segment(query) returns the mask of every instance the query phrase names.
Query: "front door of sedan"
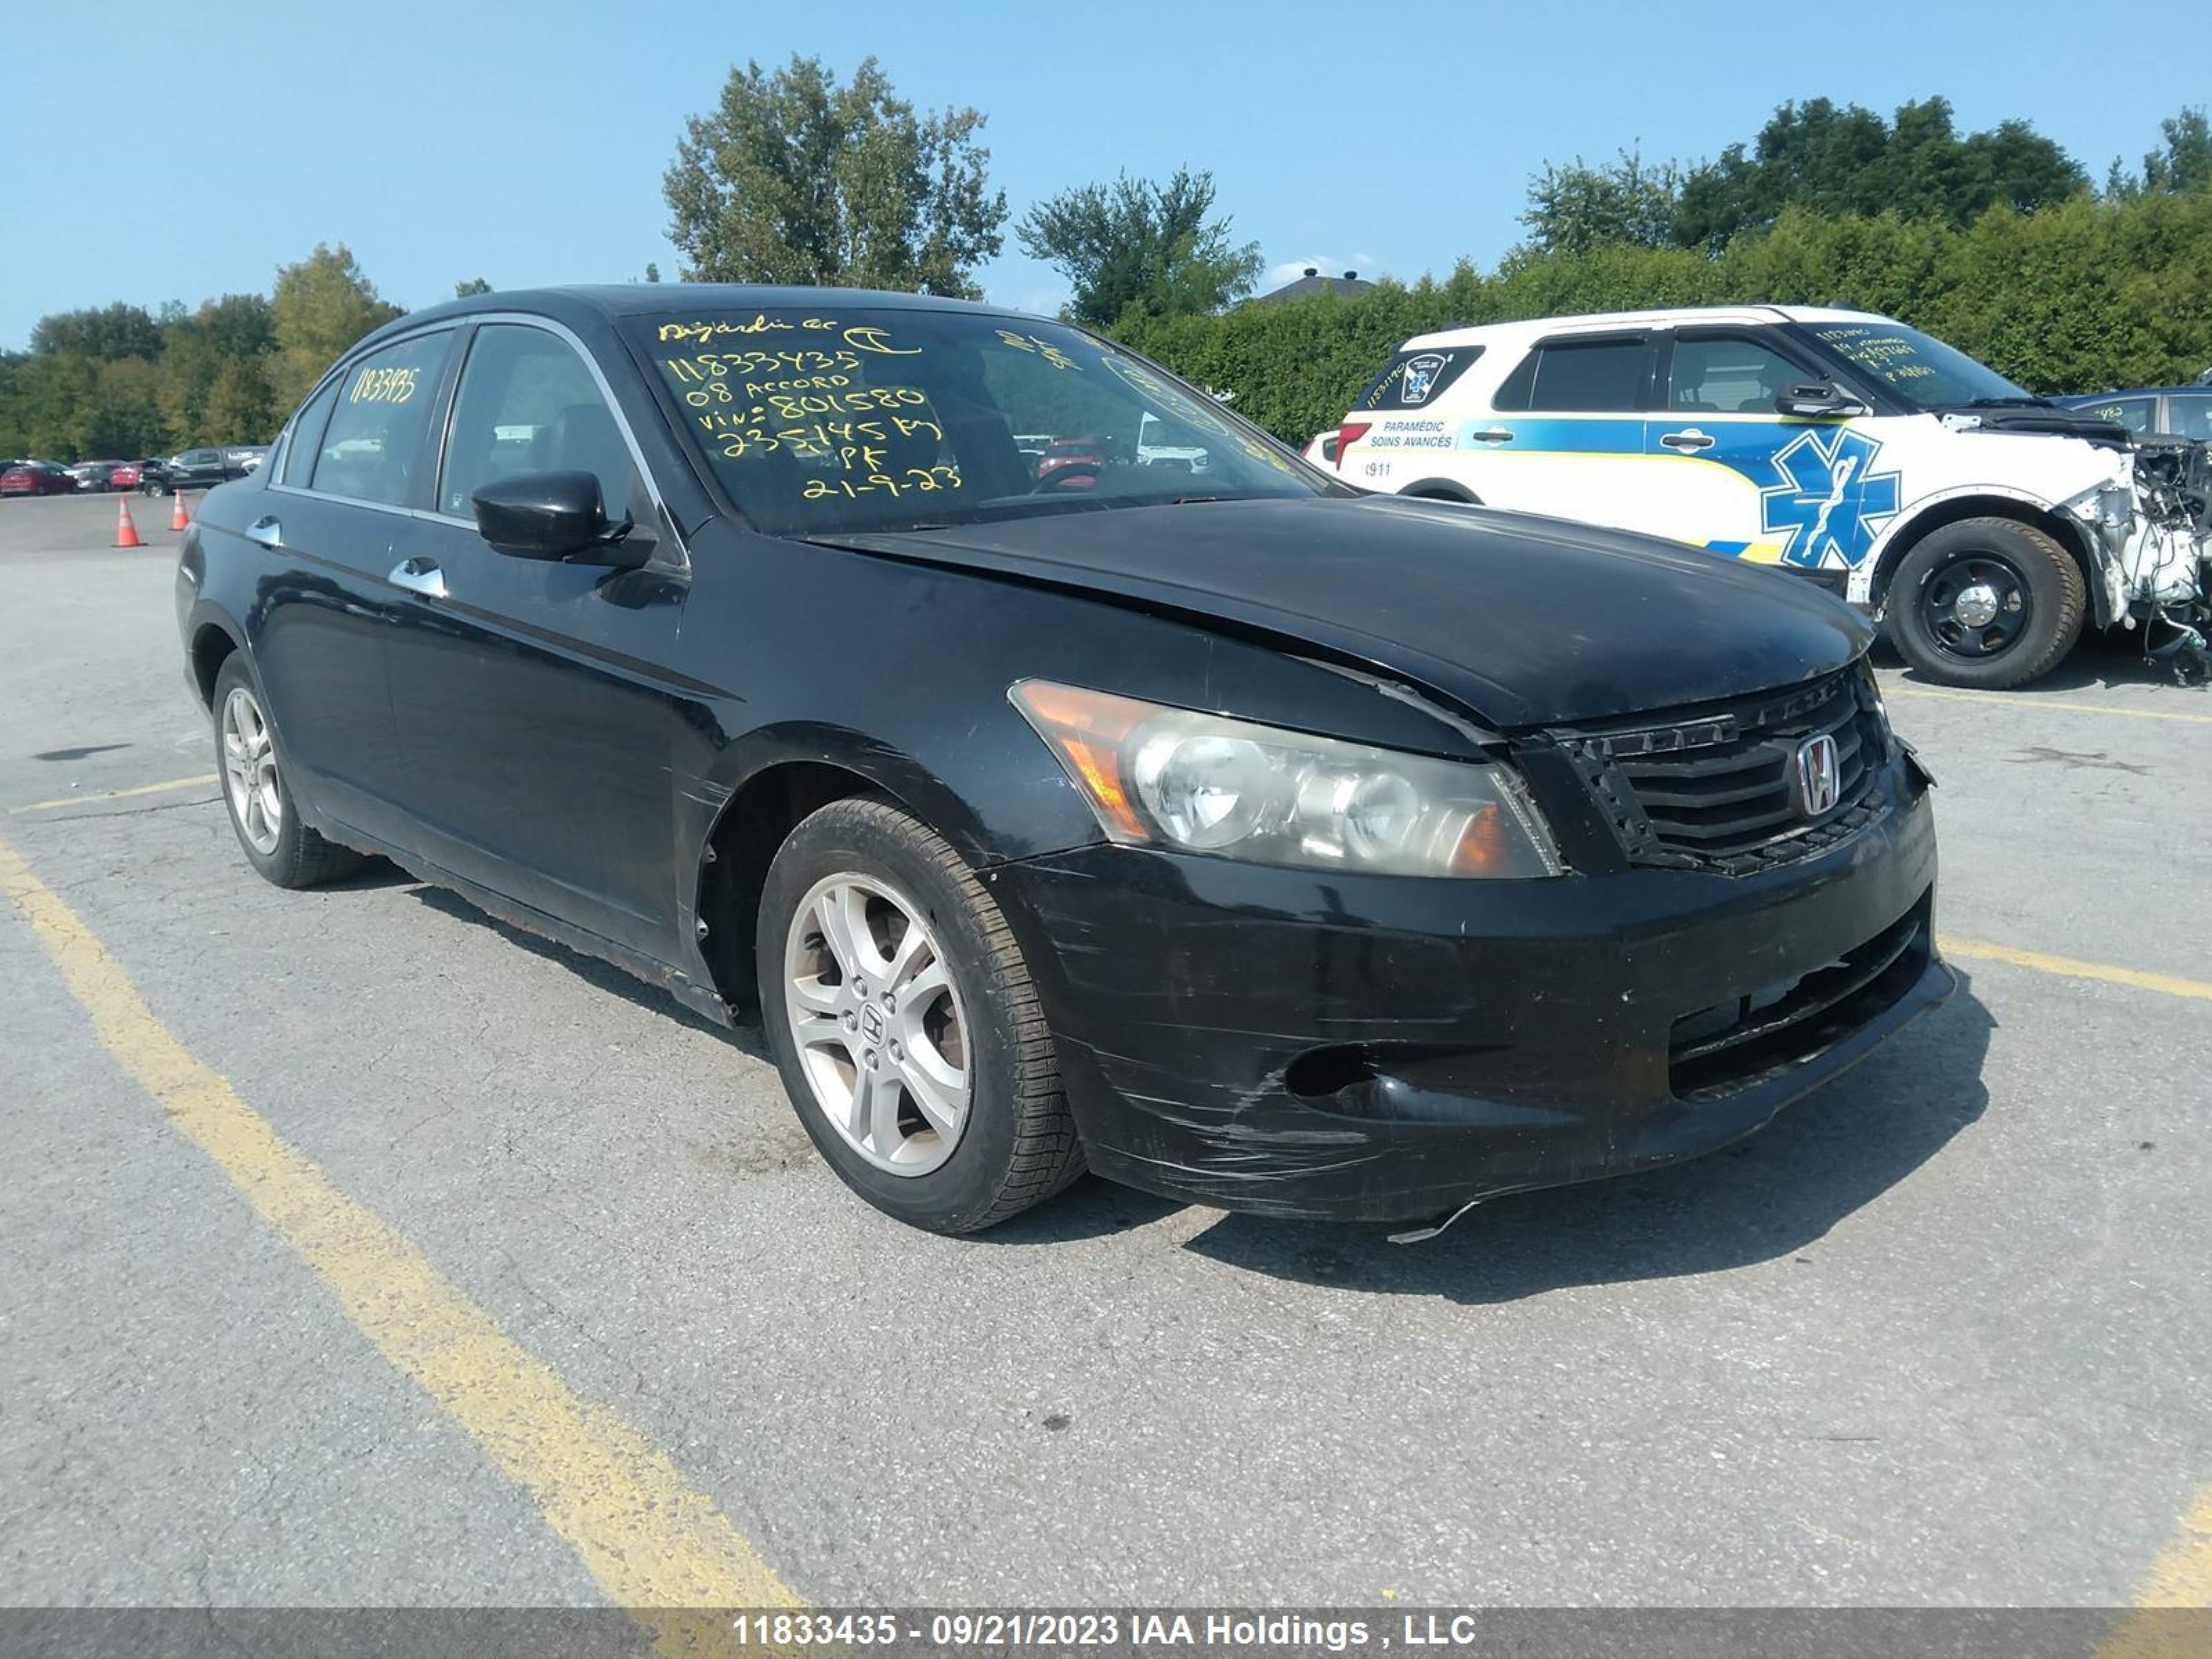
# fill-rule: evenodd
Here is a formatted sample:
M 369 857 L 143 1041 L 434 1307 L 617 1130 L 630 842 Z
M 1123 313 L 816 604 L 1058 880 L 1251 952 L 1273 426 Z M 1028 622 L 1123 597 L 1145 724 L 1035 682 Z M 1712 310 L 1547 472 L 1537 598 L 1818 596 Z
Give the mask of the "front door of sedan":
M 676 959 L 675 798 L 670 761 L 682 694 L 666 678 L 690 587 L 672 533 L 659 522 L 634 453 L 599 379 L 570 338 L 534 323 L 498 321 L 475 329 L 457 385 L 432 515 L 412 524 L 405 545 L 412 601 L 390 642 L 395 729 L 410 776 L 409 805 L 424 856 L 453 875 L 663 961 Z M 567 471 L 592 473 L 611 519 L 634 514 L 631 550 L 651 538 L 654 553 L 642 568 L 528 560 L 495 552 L 477 531 L 471 497 L 485 484 L 517 475 Z

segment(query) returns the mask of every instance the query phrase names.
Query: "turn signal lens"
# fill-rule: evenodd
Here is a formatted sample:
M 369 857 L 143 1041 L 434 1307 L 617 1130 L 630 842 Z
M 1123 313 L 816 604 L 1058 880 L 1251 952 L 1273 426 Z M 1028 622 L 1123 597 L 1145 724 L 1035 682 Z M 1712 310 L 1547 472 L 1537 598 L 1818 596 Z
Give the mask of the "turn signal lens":
M 1417 756 L 1038 680 L 1012 686 L 1009 697 L 1048 744 L 1111 840 L 1125 844 L 1163 846 L 1261 863 L 1385 874 L 1522 878 L 1557 874 L 1561 869 L 1547 830 L 1513 771 L 1494 762 Z
M 1063 765 L 1100 815 L 1103 825 L 1115 839 L 1139 842 L 1150 839 L 1129 800 L 1123 778 L 1121 745 L 1152 711 L 1150 705 L 1041 681 L 1024 681 L 1009 694 L 1036 730 L 1054 747 Z

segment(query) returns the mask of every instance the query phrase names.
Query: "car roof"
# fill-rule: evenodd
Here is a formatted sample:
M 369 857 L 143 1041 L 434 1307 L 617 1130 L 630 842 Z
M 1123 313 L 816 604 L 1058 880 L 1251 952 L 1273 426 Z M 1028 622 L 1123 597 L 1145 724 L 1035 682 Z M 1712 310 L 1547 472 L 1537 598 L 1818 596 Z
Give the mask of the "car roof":
M 877 310 L 970 313 L 980 317 L 1019 318 L 1026 321 L 1046 320 L 1002 307 L 941 296 L 850 288 L 701 283 L 634 283 L 562 286 L 494 292 L 446 301 L 413 312 L 367 337 L 372 341 L 411 330 L 427 323 L 489 312 L 520 312 L 542 315 L 568 325 L 694 312 L 820 307 L 826 302 Z
M 1564 315 L 1467 326 L 1419 335 L 1405 342 L 1406 349 L 1480 343 L 1503 343 L 1565 333 L 1607 331 L 1668 325 L 1734 323 L 1748 325 L 1771 325 L 1784 322 L 1852 321 L 1891 323 L 1895 320 L 1877 313 L 1845 308 L 1776 305 L 1747 305 L 1725 307 L 1680 307 Z

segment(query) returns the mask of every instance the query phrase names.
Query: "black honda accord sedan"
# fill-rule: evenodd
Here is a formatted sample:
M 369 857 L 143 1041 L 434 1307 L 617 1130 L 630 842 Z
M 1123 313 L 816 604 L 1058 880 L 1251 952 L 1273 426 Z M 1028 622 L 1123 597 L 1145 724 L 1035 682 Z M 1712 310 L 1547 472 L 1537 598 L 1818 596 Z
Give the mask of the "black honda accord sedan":
M 380 854 L 511 923 L 623 966 L 719 1023 L 758 1011 L 799 1118 L 842 1178 L 890 1215 L 947 1233 L 983 1229 L 1052 1194 L 1085 1169 L 1168 1195 L 1278 1216 L 1431 1223 L 1484 1196 L 1622 1172 L 1697 1154 L 1749 1132 L 1948 994 L 1931 929 L 1936 852 L 1924 773 L 1889 729 L 1856 615 L 1810 586 L 1672 544 L 1530 517 L 1353 493 L 1158 368 L 1065 325 L 951 301 L 848 291 L 651 285 L 485 295 L 416 313 L 369 337 L 330 370 L 256 474 L 210 493 L 183 544 L 177 599 L 191 687 L 211 712 L 229 811 L 247 860 L 280 886 L 307 886 Z M 1044 469 L 1016 440 L 1043 433 L 1083 451 Z

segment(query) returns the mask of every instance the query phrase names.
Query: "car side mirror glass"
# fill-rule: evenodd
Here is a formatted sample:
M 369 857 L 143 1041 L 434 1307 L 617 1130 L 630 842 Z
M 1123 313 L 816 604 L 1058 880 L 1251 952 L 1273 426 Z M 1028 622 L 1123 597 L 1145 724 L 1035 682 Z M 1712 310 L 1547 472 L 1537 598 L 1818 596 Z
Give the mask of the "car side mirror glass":
M 1830 382 L 1802 382 L 1786 386 L 1775 398 L 1775 408 L 1781 415 L 1802 418 L 1834 418 L 1863 416 L 1870 412 L 1865 405 Z
M 631 526 L 629 519 L 609 525 L 598 478 L 592 472 L 577 471 L 519 474 L 493 481 L 473 492 L 471 501 L 479 532 L 495 552 L 518 558 L 632 568 L 643 562 L 647 550 L 625 548 Z

